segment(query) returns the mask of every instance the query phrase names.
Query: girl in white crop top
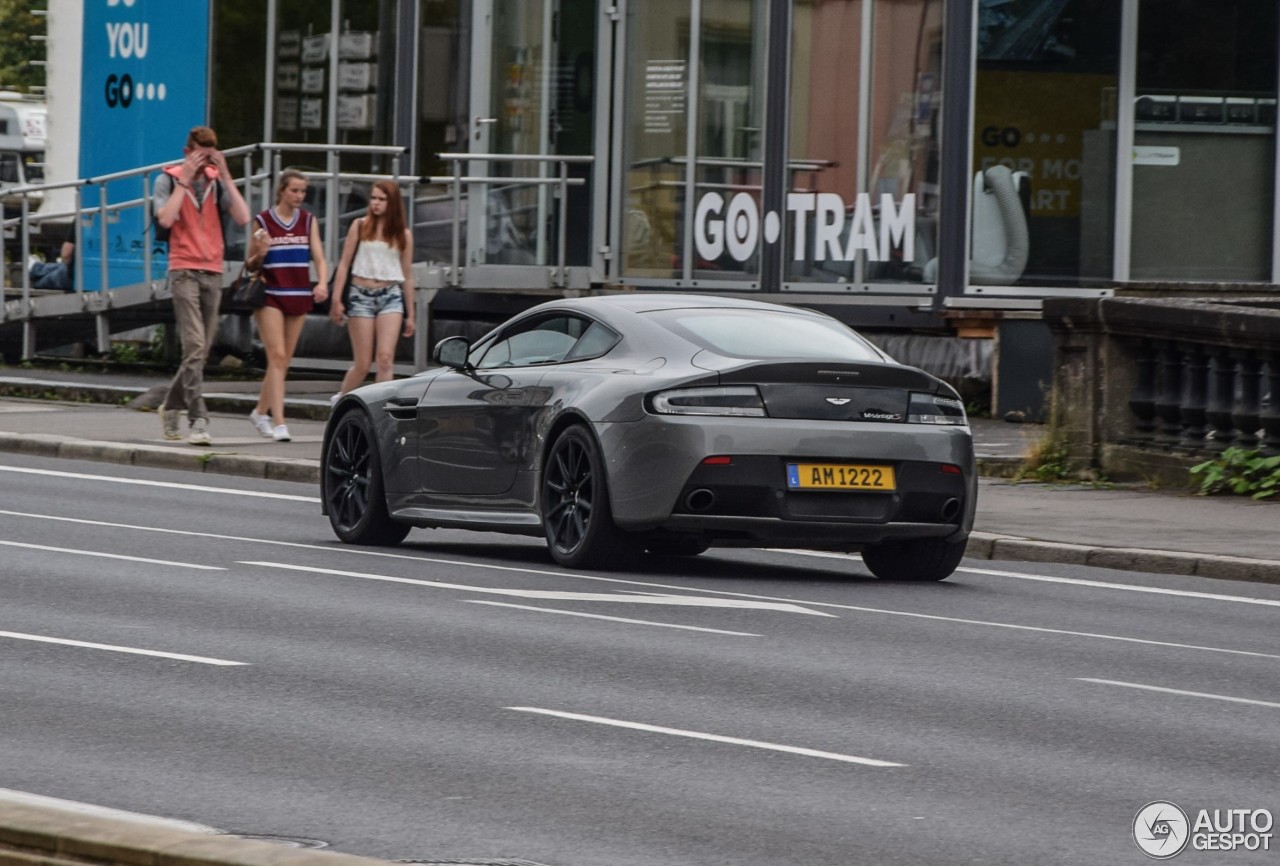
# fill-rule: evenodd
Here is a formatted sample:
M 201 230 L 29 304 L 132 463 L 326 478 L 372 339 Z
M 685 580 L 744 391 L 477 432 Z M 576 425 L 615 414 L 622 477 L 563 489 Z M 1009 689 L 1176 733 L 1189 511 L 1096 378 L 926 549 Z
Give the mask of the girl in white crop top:
M 412 271 L 413 238 L 406 226 L 404 205 L 398 185 L 390 181 L 377 181 L 371 190 L 367 214 L 354 222 L 347 235 L 335 277 L 331 313 L 333 321 L 347 326 L 355 362 L 343 379 L 338 396 L 360 386 L 366 378 L 371 364 L 376 364 L 375 382 L 392 380 L 395 350 L 400 337 L 411 338 L 416 330 L 415 305 Z

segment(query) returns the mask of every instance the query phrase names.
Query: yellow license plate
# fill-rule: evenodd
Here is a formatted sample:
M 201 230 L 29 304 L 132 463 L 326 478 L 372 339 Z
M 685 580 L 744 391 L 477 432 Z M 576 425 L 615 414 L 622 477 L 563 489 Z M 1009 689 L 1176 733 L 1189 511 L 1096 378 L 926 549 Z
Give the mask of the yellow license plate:
M 812 463 L 792 463 L 787 465 L 787 487 L 793 490 L 857 490 L 892 491 L 896 489 L 896 480 L 894 470 L 892 466 Z

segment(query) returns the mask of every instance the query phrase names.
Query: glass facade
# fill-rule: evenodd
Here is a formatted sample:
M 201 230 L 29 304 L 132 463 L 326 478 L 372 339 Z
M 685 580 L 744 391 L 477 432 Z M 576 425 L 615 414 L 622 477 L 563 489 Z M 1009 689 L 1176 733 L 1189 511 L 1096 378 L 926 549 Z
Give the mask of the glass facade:
M 1020 176 L 1030 245 L 1024 269 L 1013 278 L 1018 284 L 1078 285 L 1111 279 L 1115 192 L 1116 104 L 1120 70 L 1121 3 L 1108 0 L 1021 0 L 1002 4 L 982 4 L 979 22 L 975 85 L 973 168 L 975 175 L 1001 164 Z M 984 241 L 999 253 L 1003 220 L 998 208 L 991 207 L 985 188 L 975 192 L 975 247 Z
M 793 59 L 790 91 L 789 194 L 806 206 L 813 200 L 813 212 L 803 214 L 802 224 L 794 221 L 787 235 L 784 259 L 788 280 L 856 281 L 858 261 L 846 261 L 842 255 L 830 260 L 824 247 L 822 259 L 813 254 L 817 232 L 817 205 L 819 196 L 839 207 L 843 225 L 845 202 L 854 202 L 865 186 L 866 171 L 862 145 L 864 104 L 859 84 L 862 78 L 861 59 L 867 1 L 826 2 L 806 0 L 795 5 L 792 48 Z M 847 230 L 841 225 L 842 240 L 847 240 Z
M 1263 282 L 1272 280 L 1274 220 L 1278 20 L 1275 0 L 1216 0 L 1212 5 L 1186 0 L 1140 0 L 1138 15 L 1130 257 L 1130 278 L 1136 280 Z
M 765 119 L 765 43 L 767 36 L 766 0 L 703 0 L 699 47 L 699 66 L 693 198 L 699 204 L 710 195 L 728 203 L 738 200 L 742 220 L 758 223 L 763 179 L 763 138 Z M 740 243 L 750 232 L 725 220 L 723 253 L 709 256 L 694 243 L 688 254 L 693 258 L 693 275 L 704 280 L 752 280 L 760 278 L 760 251 Z
M 940 106 L 941 0 L 845 0 L 841 2 L 805 2 L 796 4 L 792 72 L 791 196 L 805 210 L 806 228 L 801 232 L 797 223 L 788 240 L 787 280 L 852 284 L 920 284 L 936 252 L 938 187 L 938 113 Z
M 629 4 L 626 21 L 625 106 L 622 125 L 623 196 L 625 200 L 620 247 L 622 271 L 633 276 L 667 279 L 681 276 L 684 244 L 682 217 L 686 197 L 682 194 L 687 175 L 689 96 L 692 76 L 691 55 L 691 33 L 695 20 L 688 0 L 650 0 L 644 6 Z
M 892 222 L 885 210 L 894 202 L 902 212 L 914 212 L 914 236 L 896 244 L 882 231 L 877 233 L 879 259 L 869 264 L 865 279 L 872 282 L 933 282 L 932 270 L 936 267 L 937 214 L 939 189 L 939 113 L 941 109 L 942 0 L 879 0 L 875 3 L 872 45 L 872 79 L 870 83 L 869 179 L 866 189 L 881 227 Z
M 469 262 L 474 265 L 545 265 L 556 258 L 560 242 L 561 208 L 565 207 L 566 260 L 580 266 L 589 257 L 591 178 L 590 166 L 575 162 L 565 168 L 569 177 L 582 184 L 568 188 L 566 204 L 551 183 L 560 174 L 556 156 L 590 156 L 595 118 L 595 0 L 527 0 L 521 3 L 494 2 L 487 28 L 476 29 L 474 40 L 477 61 L 470 152 L 495 155 L 490 161 L 472 163 L 471 173 L 479 171 L 504 179 L 476 190 L 470 202 L 471 237 Z
M 555 262 L 557 246 L 598 285 L 903 295 L 935 291 L 939 255 L 968 260 L 968 285 L 936 287 L 944 295 L 1057 292 L 1143 281 L 1251 282 L 1275 279 L 1277 4 L 1270 0 L 971 0 L 977 29 L 972 48 L 944 33 L 945 0 L 291 0 L 226 0 L 216 5 L 212 121 L 229 145 L 265 140 L 411 145 L 417 174 L 446 174 L 442 151 L 492 154 L 466 170 L 492 179 L 468 185 L 460 219 L 470 230 L 460 266 L 537 269 Z M 944 60 L 972 52 L 972 129 L 942 130 Z M 454 207 L 448 188 L 421 186 L 415 216 L 435 229 L 424 256 L 445 261 Z M 965 250 L 940 250 L 939 205 L 969 200 Z M 969 168 L 969 188 L 945 189 L 941 169 L 958 149 Z M 413 44 L 414 100 L 396 97 L 406 75 L 396 53 Z M 269 109 L 261 69 L 247 55 L 266 56 L 268 37 L 275 51 Z M 578 183 L 565 197 L 550 183 L 562 168 Z M 335 1 L 339 20 L 336 68 L 329 53 Z M 781 52 L 769 29 L 784 23 L 787 43 Z M 596 163 L 558 163 L 560 156 L 590 156 Z M 406 19 L 418 21 L 413 39 L 399 31 Z M 275 33 L 267 35 L 268 8 L 274 9 Z

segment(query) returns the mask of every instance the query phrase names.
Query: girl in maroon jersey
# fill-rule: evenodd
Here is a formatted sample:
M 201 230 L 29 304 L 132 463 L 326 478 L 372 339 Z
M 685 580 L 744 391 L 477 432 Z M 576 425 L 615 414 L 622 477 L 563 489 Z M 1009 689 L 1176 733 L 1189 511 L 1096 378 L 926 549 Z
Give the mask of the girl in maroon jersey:
M 248 265 L 252 270 L 260 265 L 267 288 L 266 304 L 254 312 L 255 322 L 266 351 L 268 364 L 257 405 L 250 415 L 250 421 L 262 436 L 288 442 L 291 438 L 284 417 L 285 380 L 307 313 L 311 312 L 314 303 L 323 303 L 328 297 L 328 268 L 314 215 L 302 208 L 307 190 L 307 178 L 298 171 L 286 170 L 281 173 L 277 188 L 277 203 L 255 217 L 256 226 L 248 258 Z M 313 288 L 310 277 L 313 263 L 319 280 Z
M 337 291 L 331 306 L 331 318 L 341 325 L 345 316 L 355 363 L 344 377 L 337 397 L 359 386 L 365 379 L 371 365 L 376 362 L 375 380 L 380 382 L 392 379 L 395 352 L 399 336 L 412 337 L 415 332 L 412 233 L 407 229 L 403 201 L 398 185 L 384 179 L 375 183 L 371 191 L 367 215 L 354 222 L 348 233 L 335 277 L 335 286 L 346 286 L 349 277 L 349 292 L 344 300 L 342 291 Z

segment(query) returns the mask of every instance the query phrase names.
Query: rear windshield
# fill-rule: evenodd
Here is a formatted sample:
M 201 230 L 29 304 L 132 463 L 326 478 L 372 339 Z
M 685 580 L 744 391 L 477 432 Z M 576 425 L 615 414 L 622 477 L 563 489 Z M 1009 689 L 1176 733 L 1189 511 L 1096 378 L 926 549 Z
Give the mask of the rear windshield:
M 649 314 L 664 327 L 703 348 L 727 356 L 758 359 L 799 359 L 888 360 L 887 356 L 849 328 L 834 320 L 776 311 L 735 309 L 677 309 L 657 311 Z

